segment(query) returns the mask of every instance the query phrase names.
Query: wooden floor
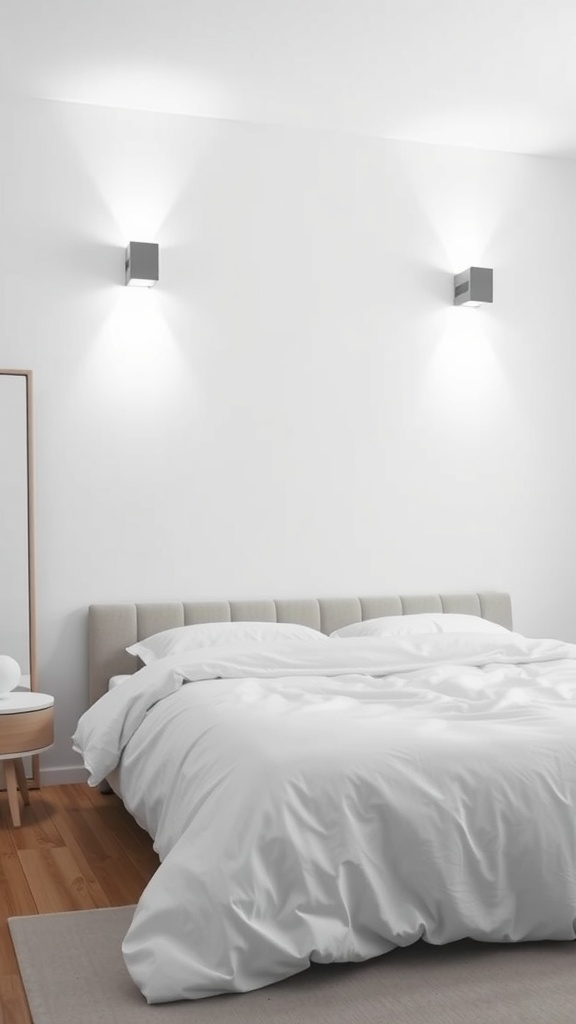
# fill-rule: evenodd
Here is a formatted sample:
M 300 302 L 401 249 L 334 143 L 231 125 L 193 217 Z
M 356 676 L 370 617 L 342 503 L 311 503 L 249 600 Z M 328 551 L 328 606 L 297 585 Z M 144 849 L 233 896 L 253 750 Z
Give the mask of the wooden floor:
M 47 787 L 30 792 L 31 805 L 22 809 L 22 826 L 18 830 L 11 827 L 6 792 L 0 792 L 0 1024 L 32 1024 L 7 924 L 8 917 L 134 904 L 159 864 L 149 836 L 139 828 L 115 795 L 105 795 L 82 784 Z

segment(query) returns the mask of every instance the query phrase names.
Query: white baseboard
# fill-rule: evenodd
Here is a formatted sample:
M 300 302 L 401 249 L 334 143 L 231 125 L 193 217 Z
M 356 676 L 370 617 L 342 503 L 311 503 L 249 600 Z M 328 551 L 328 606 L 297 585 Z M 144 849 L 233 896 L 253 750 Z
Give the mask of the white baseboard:
M 84 767 L 78 766 L 68 766 L 70 767 L 44 768 L 40 768 L 40 782 L 41 786 L 45 786 L 76 783 L 85 783 L 88 778 L 88 772 Z

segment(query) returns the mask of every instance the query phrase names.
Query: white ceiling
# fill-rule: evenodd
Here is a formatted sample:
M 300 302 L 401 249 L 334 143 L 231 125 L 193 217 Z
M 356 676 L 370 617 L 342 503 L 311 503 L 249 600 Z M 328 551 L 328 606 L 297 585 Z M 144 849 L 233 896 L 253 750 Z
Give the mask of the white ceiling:
M 0 0 L 0 93 L 202 116 L 350 131 L 379 136 L 521 152 L 576 157 L 576 0 L 338 0 Z

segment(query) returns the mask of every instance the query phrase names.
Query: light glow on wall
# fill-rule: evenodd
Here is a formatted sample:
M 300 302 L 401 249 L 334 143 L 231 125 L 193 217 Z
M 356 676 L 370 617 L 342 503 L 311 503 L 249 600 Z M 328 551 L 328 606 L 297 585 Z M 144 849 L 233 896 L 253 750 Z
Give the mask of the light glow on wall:
M 112 415 L 128 416 L 136 423 L 153 423 L 161 415 L 172 414 L 176 395 L 185 380 L 187 409 L 193 413 L 198 401 L 198 383 L 190 380 L 190 365 L 186 362 L 170 328 L 166 316 L 169 299 L 149 289 L 118 288 L 114 291 L 109 313 L 83 364 L 83 373 L 89 383 L 90 394 Z
M 434 415 L 443 420 L 451 420 L 455 425 L 483 419 L 489 409 L 497 416 L 499 400 L 507 389 L 504 374 L 487 327 L 480 317 L 462 317 L 457 306 L 444 311 L 445 319 L 444 330 L 440 332 L 431 355 L 425 378 L 425 392 L 427 400 L 434 409 Z
M 211 146 L 218 125 L 202 122 L 202 131 L 198 130 L 193 118 L 184 120 L 177 115 L 160 117 L 133 109 L 92 108 L 90 119 L 83 118 L 81 105 L 64 105 L 58 112 L 80 163 L 92 188 L 99 194 L 108 216 L 116 225 L 118 243 L 125 247 L 130 239 L 164 241 L 159 232 L 185 191 L 193 187 L 194 179 Z

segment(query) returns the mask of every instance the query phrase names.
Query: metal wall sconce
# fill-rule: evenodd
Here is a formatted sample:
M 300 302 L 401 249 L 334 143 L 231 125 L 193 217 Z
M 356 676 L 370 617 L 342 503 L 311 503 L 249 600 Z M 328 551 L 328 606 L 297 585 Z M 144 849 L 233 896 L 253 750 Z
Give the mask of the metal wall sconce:
M 126 273 L 125 284 L 130 286 L 151 287 L 159 280 L 159 246 L 155 243 L 138 242 L 130 241 L 127 248 L 125 265 Z
M 493 270 L 488 268 L 472 267 L 454 276 L 454 305 L 463 305 L 476 306 L 482 303 L 493 303 Z

